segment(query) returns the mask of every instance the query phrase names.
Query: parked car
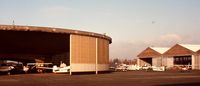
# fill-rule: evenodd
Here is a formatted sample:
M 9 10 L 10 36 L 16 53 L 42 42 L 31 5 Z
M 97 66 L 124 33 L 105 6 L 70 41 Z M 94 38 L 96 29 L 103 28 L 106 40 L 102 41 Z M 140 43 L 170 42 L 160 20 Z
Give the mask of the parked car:
M 115 69 L 115 71 L 127 71 L 127 65 L 125 64 L 122 64 L 118 65 Z
M 27 63 L 27 66 L 24 68 L 26 68 L 28 73 L 48 73 L 52 72 L 53 67 L 52 69 L 53 65 L 52 63 Z
M 68 66 L 64 63 L 62 63 L 61 62 L 60 67 L 57 67 L 55 64 L 53 67 L 53 73 L 66 73 L 70 72 L 70 66 Z
M 137 65 L 126 65 L 128 66 L 127 69 L 127 70 L 131 71 L 136 70 L 141 70 L 141 67 Z
M 10 66 L 6 64 L 0 64 L 0 73 L 5 73 L 9 75 L 11 74 L 11 71 L 15 68 L 12 66 Z
M 25 73 L 24 69 L 23 68 L 23 64 L 13 64 L 14 69 L 11 70 L 11 73 L 14 74 L 18 74 Z
M 16 74 L 25 73 L 23 69 L 23 64 L 15 63 L 3 63 L 5 64 L 0 64 L 0 71 L 1 73 L 5 73 L 9 75 L 12 74 Z

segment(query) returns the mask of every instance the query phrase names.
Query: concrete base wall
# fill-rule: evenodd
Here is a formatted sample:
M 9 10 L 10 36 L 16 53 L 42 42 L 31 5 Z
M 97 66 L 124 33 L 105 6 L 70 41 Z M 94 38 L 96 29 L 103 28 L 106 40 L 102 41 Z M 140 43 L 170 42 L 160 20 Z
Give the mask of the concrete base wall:
M 192 69 L 195 69 L 200 70 L 200 55 L 192 55 Z
M 200 70 L 200 55 L 198 55 L 197 60 L 196 59 L 198 67 L 196 68 Z
M 169 68 L 174 66 L 174 58 L 172 57 L 163 57 L 162 60 L 162 66 L 167 66 L 165 67 Z
M 167 57 L 166 62 L 166 67 L 169 68 L 173 67 L 174 65 L 174 58 L 172 57 Z
M 140 60 L 141 59 L 137 58 L 137 65 L 140 66 Z
M 72 71 L 70 72 L 95 72 L 96 70 L 96 64 L 71 64 L 70 66 Z M 109 69 L 109 65 L 107 64 L 98 64 L 97 71 L 108 71 Z
M 108 71 L 109 69 L 109 65 L 107 64 L 98 64 L 98 71 Z
M 165 57 L 162 57 L 162 61 L 161 65 L 163 66 L 167 66 L 167 59 L 169 58 Z
M 94 64 L 71 64 L 70 66 L 71 68 L 71 72 L 89 72 L 96 71 L 96 65 Z
M 154 57 L 156 58 L 152 58 L 152 66 L 157 66 L 157 67 L 162 65 L 162 60 L 161 62 L 162 58 L 160 57 Z

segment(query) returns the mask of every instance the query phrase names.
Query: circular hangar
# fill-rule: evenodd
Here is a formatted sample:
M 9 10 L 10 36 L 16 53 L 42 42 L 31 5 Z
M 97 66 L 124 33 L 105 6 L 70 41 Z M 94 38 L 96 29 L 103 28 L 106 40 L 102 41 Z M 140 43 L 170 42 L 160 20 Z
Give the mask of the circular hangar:
M 40 63 L 52 63 L 56 65 L 59 65 L 61 61 L 62 62 L 70 66 L 70 73 L 73 72 L 78 72 L 107 71 L 109 68 L 109 46 L 112 42 L 111 38 L 103 34 L 101 34 L 90 32 L 75 30 L 58 28 L 50 27 L 42 27 L 30 26 L 8 25 L 0 25 L 0 60 L 11 60 L 20 61 L 24 63 L 29 63 L 33 62 Z

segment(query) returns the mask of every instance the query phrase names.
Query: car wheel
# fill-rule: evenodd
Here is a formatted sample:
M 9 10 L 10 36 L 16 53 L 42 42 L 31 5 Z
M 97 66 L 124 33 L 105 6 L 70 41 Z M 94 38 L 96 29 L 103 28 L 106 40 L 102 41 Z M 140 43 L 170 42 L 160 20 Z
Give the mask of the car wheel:
M 7 72 L 7 76 L 8 75 L 12 74 L 9 72 L 11 71 Z

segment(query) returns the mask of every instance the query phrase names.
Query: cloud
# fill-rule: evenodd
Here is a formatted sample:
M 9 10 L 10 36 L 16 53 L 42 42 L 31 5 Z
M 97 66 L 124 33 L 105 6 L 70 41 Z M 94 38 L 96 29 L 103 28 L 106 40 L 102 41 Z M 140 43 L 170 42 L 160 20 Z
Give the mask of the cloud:
M 145 40 L 143 41 L 150 46 L 158 46 L 163 47 L 161 46 L 167 47 L 177 43 L 182 43 L 184 39 L 181 35 L 177 34 L 166 34 L 159 36 L 157 38 Z
M 196 34 L 196 32 L 193 32 L 193 33 L 181 35 L 179 34 L 168 34 L 162 35 L 159 37 L 157 38 L 159 39 L 155 39 L 149 43 L 159 46 L 171 46 L 178 43 L 185 44 L 200 44 L 200 41 L 198 37 L 200 36 L 200 34 Z
M 200 38 L 199 40 L 200 34 L 199 35 L 200 29 L 195 30 L 197 31 L 193 31 L 189 33 L 191 35 L 186 35 L 183 37 L 187 38 L 187 42 L 190 43 L 200 44 Z
M 182 37 L 180 35 L 176 34 L 165 34 L 167 35 L 162 35 L 160 38 L 161 41 L 165 41 L 174 40 L 181 41 L 182 39 Z
M 153 39 L 153 41 L 149 42 L 153 45 L 158 46 L 169 46 L 173 45 L 177 43 L 182 43 L 184 40 L 182 36 L 177 34 L 164 34 L 166 35 L 162 35 L 156 39 Z

